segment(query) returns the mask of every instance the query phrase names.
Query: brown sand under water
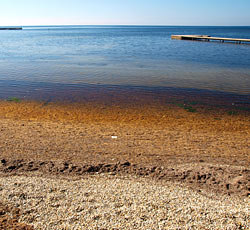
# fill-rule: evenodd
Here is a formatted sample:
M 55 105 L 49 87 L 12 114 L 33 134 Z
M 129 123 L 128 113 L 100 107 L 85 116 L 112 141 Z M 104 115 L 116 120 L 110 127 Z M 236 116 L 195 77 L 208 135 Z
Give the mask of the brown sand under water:
M 120 105 L 88 104 L 67 104 L 53 103 L 45 104 L 41 102 L 14 102 L 0 101 L 1 138 L 0 143 L 2 156 L 10 156 L 18 158 L 55 159 L 69 159 L 73 161 L 86 161 L 94 162 L 98 161 L 125 160 L 143 164 L 159 164 L 184 162 L 189 162 L 203 160 L 216 163 L 225 162 L 240 165 L 249 165 L 250 159 L 250 119 L 249 112 L 241 112 L 236 115 L 228 113 L 228 111 L 201 107 L 195 107 L 196 111 L 191 112 L 174 104 L 164 105 L 151 104 L 138 106 L 128 105 L 124 106 Z

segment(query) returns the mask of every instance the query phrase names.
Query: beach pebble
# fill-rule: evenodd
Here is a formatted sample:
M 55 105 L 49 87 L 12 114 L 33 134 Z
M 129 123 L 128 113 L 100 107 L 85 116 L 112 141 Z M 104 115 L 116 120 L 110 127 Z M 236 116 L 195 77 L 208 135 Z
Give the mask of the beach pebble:
M 19 221 L 24 223 L 33 225 L 37 229 L 203 229 L 205 225 L 207 229 L 250 229 L 250 199 L 210 194 L 206 194 L 206 196 L 175 183 L 155 181 L 151 179 L 131 177 L 113 176 L 105 174 L 88 176 L 76 181 L 69 177 L 65 179 L 51 179 L 42 177 L 16 176 L 0 177 L 0 182 L 2 190 L 0 192 L 1 202 L 5 203 L 11 206 L 20 208 L 22 210 Z

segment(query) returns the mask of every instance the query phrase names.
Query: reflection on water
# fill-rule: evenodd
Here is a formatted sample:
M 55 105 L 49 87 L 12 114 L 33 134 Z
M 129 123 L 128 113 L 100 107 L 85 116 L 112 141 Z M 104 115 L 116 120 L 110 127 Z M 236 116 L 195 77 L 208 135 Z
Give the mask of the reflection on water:
M 179 97 L 185 99 L 185 97 L 196 97 L 213 99 L 217 102 L 223 100 L 226 104 L 239 103 L 248 104 L 250 92 L 250 46 L 227 44 L 183 41 L 171 40 L 171 34 L 208 34 L 212 36 L 250 38 L 250 27 L 132 27 L 124 26 L 94 27 L 87 26 L 59 27 L 26 27 L 21 31 L 0 31 L 0 98 L 7 98 L 13 96 L 31 99 L 57 101 L 82 101 L 105 100 L 114 102 L 120 100 L 133 102 L 137 100 L 152 101 L 159 100 L 165 102 L 170 98 Z

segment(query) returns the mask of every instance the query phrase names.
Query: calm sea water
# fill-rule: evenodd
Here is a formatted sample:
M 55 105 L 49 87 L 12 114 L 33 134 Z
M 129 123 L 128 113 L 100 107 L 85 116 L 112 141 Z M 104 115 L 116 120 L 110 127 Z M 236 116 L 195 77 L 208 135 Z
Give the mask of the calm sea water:
M 102 90 L 110 87 L 118 91 L 133 88 L 157 92 L 157 90 L 173 90 L 205 92 L 211 92 L 219 95 L 224 94 L 241 96 L 248 101 L 250 94 L 250 45 L 241 45 L 213 42 L 199 42 L 171 40 L 171 34 L 201 34 L 224 37 L 245 38 L 250 38 L 250 27 L 215 27 L 133 26 L 41 26 L 39 27 L 25 27 L 20 31 L 0 31 L 0 98 L 16 97 L 41 99 L 47 100 L 49 95 L 50 101 L 61 96 L 65 100 L 80 100 L 82 92 Z

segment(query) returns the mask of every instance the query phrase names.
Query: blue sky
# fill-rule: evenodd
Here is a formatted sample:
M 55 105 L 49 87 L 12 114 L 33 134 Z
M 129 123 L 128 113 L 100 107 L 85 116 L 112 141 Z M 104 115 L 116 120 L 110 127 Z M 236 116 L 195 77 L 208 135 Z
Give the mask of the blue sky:
M 246 25 L 250 26 L 250 0 L 210 0 L 208 1 L 194 0 L 108 0 L 0 0 L 0 26 L 31 25 L 227 25 Z

